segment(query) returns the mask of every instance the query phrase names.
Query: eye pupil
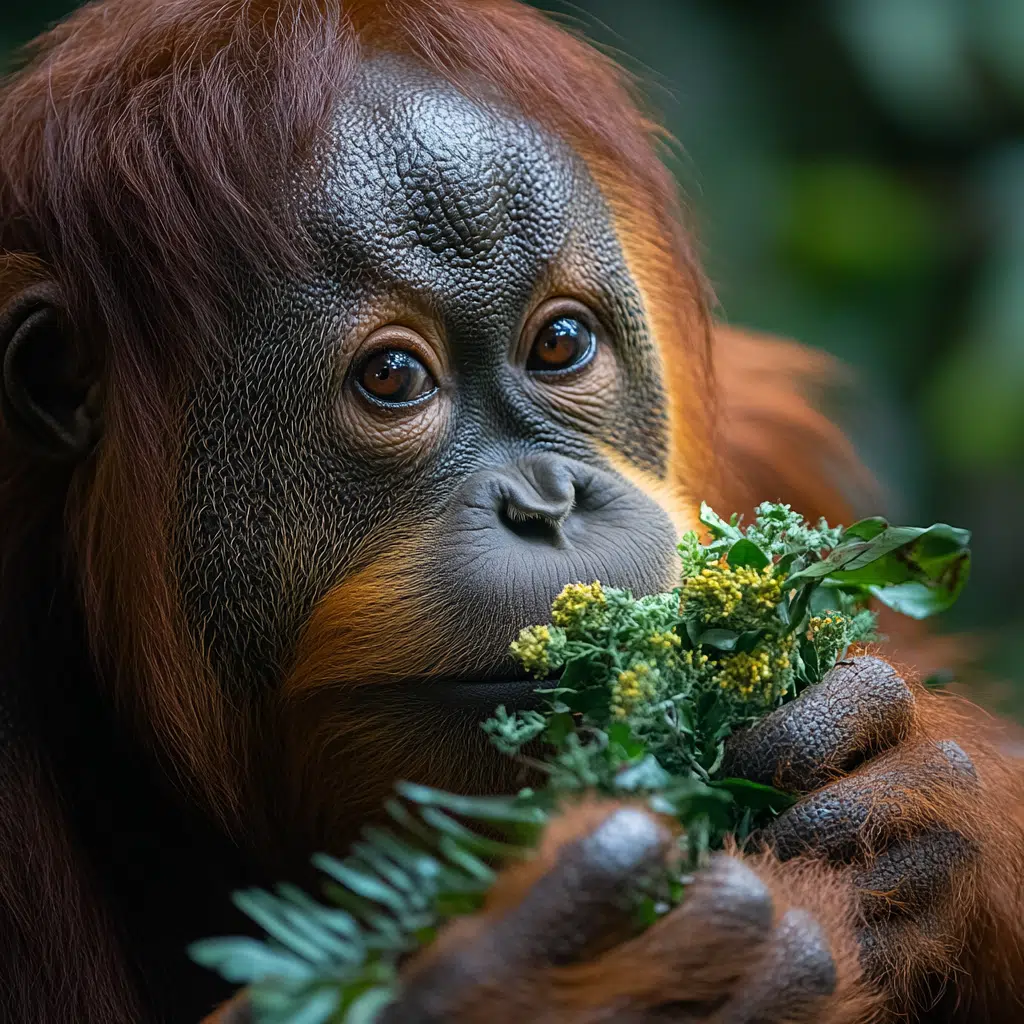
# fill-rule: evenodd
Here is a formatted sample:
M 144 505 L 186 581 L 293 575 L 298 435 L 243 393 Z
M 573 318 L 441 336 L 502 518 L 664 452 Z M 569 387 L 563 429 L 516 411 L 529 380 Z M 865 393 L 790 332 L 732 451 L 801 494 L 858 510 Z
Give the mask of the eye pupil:
M 584 323 L 575 317 L 563 316 L 548 322 L 537 334 L 527 361 L 527 370 L 540 373 L 565 371 L 588 361 L 594 345 L 593 333 Z
M 412 402 L 431 394 L 436 388 L 436 384 L 428 371 L 414 355 L 401 349 L 387 349 L 371 355 L 364 365 L 361 373 L 357 378 L 359 386 L 373 399 L 390 404 L 402 404 Z

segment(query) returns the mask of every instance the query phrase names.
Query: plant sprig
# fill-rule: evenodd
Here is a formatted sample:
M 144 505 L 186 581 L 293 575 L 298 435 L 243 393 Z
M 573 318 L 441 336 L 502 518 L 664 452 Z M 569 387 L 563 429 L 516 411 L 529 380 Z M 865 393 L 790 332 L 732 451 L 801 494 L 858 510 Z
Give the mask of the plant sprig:
M 386 807 L 392 828 L 368 828 L 345 860 L 318 854 L 313 861 L 328 879 L 325 905 L 290 885 L 235 894 L 235 904 L 262 927 L 267 937 L 208 939 L 192 945 L 191 956 L 235 983 L 248 985 L 256 1019 L 263 1024 L 370 1024 L 398 995 L 401 962 L 431 941 L 446 919 L 478 910 L 495 878 L 496 866 L 529 855 L 553 812 L 587 791 L 639 799 L 680 823 L 681 869 L 637 892 L 637 927 L 648 924 L 685 896 L 684 878 L 731 834 L 741 837 L 791 804 L 792 796 L 746 780 L 721 777 L 725 739 L 815 684 L 854 645 L 874 638 L 875 617 L 867 605 L 872 598 L 917 618 L 949 608 L 966 583 L 970 561 L 968 532 L 940 524 L 927 528 L 892 527 L 882 518 L 865 519 L 847 528 L 808 524 L 787 505 L 765 503 L 746 528 L 734 514 L 727 522 L 704 504 L 699 515 L 708 539 L 689 532 L 680 543 L 682 582 L 670 592 L 641 597 L 596 582 L 569 584 L 552 603 L 551 623 L 525 628 L 511 649 L 522 665 L 538 676 L 541 708 L 516 712 L 500 707 L 482 726 L 503 755 L 527 758 L 547 776 L 545 784 L 512 796 L 461 796 L 402 782 Z

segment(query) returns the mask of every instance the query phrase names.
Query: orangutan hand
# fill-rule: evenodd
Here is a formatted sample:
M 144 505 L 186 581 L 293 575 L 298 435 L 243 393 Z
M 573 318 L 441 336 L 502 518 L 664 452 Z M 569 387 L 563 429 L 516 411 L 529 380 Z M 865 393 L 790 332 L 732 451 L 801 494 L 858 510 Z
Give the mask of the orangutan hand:
M 451 923 L 437 943 L 410 964 L 403 999 L 385 1013 L 385 1023 L 558 1024 L 697 1022 L 712 1024 L 860 1023 L 881 1007 L 909 1009 L 925 978 L 941 976 L 968 938 L 974 911 L 972 897 L 980 844 L 985 841 L 984 817 L 970 814 L 980 802 L 978 774 L 970 756 L 942 727 L 957 726 L 946 701 L 904 681 L 888 664 L 873 657 L 841 663 L 822 683 L 729 742 L 724 772 L 785 788 L 804 796 L 759 837 L 760 853 L 720 853 L 690 886 L 682 905 L 639 936 L 631 937 L 628 892 L 637 879 L 669 856 L 674 844 L 668 826 L 637 806 L 596 801 L 569 809 L 551 825 L 537 860 L 505 872 L 482 913 Z

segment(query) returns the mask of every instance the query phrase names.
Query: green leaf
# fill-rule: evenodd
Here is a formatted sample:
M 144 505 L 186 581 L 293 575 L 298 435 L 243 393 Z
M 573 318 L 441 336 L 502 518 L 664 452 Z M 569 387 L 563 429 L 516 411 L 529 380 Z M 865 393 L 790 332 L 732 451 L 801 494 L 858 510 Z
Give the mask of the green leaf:
M 844 530 L 842 538 L 844 541 L 851 538 L 869 541 L 876 537 L 889 527 L 887 520 L 881 517 L 871 517 L 859 521 Z
M 255 939 L 243 937 L 200 940 L 188 946 L 189 956 L 200 965 L 217 970 L 226 980 L 238 984 L 249 984 L 272 978 L 278 978 L 302 982 L 308 981 L 314 977 L 313 966 L 293 954 L 274 949 Z
M 785 620 L 787 624 L 787 633 L 792 633 L 802 629 L 808 616 L 808 610 L 811 598 L 816 588 L 813 583 L 809 585 L 805 582 L 802 586 L 798 586 L 796 594 L 788 604 L 784 601 L 779 607 L 786 607 Z
M 716 789 L 693 780 L 680 780 L 669 787 L 651 795 L 647 803 L 656 813 L 672 814 L 690 827 L 696 824 L 695 819 L 703 816 L 725 830 L 732 824 L 731 814 L 734 808 L 733 796 L 725 790 Z
M 902 582 L 944 569 L 951 559 L 967 556 L 970 532 L 942 524 L 936 524 L 928 528 L 908 527 L 888 527 L 869 540 L 842 541 L 826 558 L 790 576 L 785 583 L 786 588 L 806 580 L 818 580 L 830 577 L 840 581 L 882 585 Z
M 700 646 L 708 646 L 724 651 L 732 651 L 736 646 L 740 634 L 734 630 L 719 628 L 711 628 L 700 633 L 697 642 Z
M 908 615 L 919 618 L 944 610 L 954 602 L 966 583 L 970 568 L 969 532 L 940 523 L 927 528 L 887 527 L 869 540 L 844 541 L 824 559 L 790 576 L 785 587 L 804 582 L 827 580 L 831 584 L 856 585 L 867 589 L 885 603 Z
M 616 748 L 621 751 L 624 758 L 628 760 L 633 760 L 644 752 L 644 745 L 633 733 L 631 728 L 627 722 L 617 721 L 609 725 L 607 732 L 609 746 Z
M 712 782 L 708 785 L 729 792 L 740 806 L 757 810 L 771 809 L 778 812 L 792 806 L 797 800 L 796 796 L 766 785 L 743 779 L 730 777 Z
M 399 795 L 418 805 L 440 807 L 454 813 L 471 819 L 490 822 L 544 825 L 547 819 L 540 809 L 519 805 L 512 797 L 466 796 L 446 792 L 410 782 L 398 782 L 395 787 Z
M 497 877 L 495 872 L 482 861 L 470 853 L 449 836 L 443 836 L 439 842 L 439 849 L 444 856 L 467 875 L 480 885 L 481 889 L 489 887 Z
M 340 1007 L 341 993 L 336 986 L 321 988 L 310 994 L 298 1008 L 291 1011 L 288 1017 L 288 1024 L 326 1024 Z M 349 1019 L 346 1014 L 345 1020 Z
M 581 656 L 568 661 L 558 680 L 559 688 L 567 688 L 571 690 L 579 690 L 593 684 L 595 675 L 599 675 L 600 667 L 599 662 L 593 657 Z
M 344 1024 L 371 1024 L 378 1019 L 382 1010 L 396 1000 L 398 993 L 394 987 L 381 987 L 368 990 L 358 997 L 347 1009 L 342 1019 Z
M 736 652 L 750 653 L 762 639 L 770 635 L 770 631 L 764 628 L 753 630 L 748 630 L 739 634 L 734 648 Z
M 760 570 L 770 564 L 770 558 L 752 541 L 746 538 L 741 538 L 732 545 L 726 558 L 732 568 L 749 567 Z
M 946 610 L 955 602 L 963 583 L 955 590 L 929 586 L 919 582 L 907 582 L 886 587 L 870 586 L 870 591 L 879 601 L 896 611 L 914 619 L 922 619 Z
M 668 785 L 673 777 L 663 768 L 654 755 L 648 754 L 637 764 L 623 769 L 616 773 L 614 781 L 615 787 L 620 790 L 629 792 L 640 791 L 655 791 Z
M 326 854 L 315 854 L 312 859 L 313 864 L 320 870 L 329 875 L 354 894 L 384 906 L 398 913 L 402 913 L 407 905 L 404 896 L 399 892 L 369 872 L 358 870 L 349 863 L 342 862 Z
M 742 540 L 742 531 L 733 523 L 727 523 L 703 501 L 700 506 L 699 521 L 707 527 L 714 537 L 726 539 L 732 542 Z
M 567 736 L 575 731 L 575 722 L 572 714 L 567 712 L 560 712 L 550 716 L 543 738 L 550 744 L 555 747 L 561 746 Z
M 327 962 L 331 957 L 331 953 L 337 951 L 336 941 L 316 925 L 303 923 L 296 908 L 289 908 L 285 902 L 261 890 L 250 890 L 234 893 L 232 899 L 238 908 L 263 928 L 273 938 L 304 959 L 320 964 Z M 342 952 L 355 952 L 353 947 L 342 944 Z M 325 948 L 324 938 L 325 934 L 329 945 L 334 945 L 334 950 Z M 293 915 L 299 917 L 298 925 L 292 919 Z
M 822 674 L 817 650 L 811 642 L 805 641 L 800 644 L 799 652 L 805 672 L 804 678 L 807 682 L 814 683 L 820 681 Z

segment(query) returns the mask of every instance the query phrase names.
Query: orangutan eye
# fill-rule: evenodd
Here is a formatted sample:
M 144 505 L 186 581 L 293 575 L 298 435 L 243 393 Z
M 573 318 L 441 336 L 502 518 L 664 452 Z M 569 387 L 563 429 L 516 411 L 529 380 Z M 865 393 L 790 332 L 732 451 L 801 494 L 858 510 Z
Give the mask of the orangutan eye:
M 525 366 L 529 372 L 541 375 L 574 372 L 586 366 L 593 357 L 596 347 L 595 333 L 581 320 L 572 316 L 561 316 L 549 321 L 541 327 L 533 341 Z
M 431 374 L 416 356 L 403 349 L 382 349 L 370 355 L 359 369 L 356 378 L 357 387 L 371 400 L 377 403 L 397 406 L 413 404 L 428 398 L 437 391 L 437 385 Z

